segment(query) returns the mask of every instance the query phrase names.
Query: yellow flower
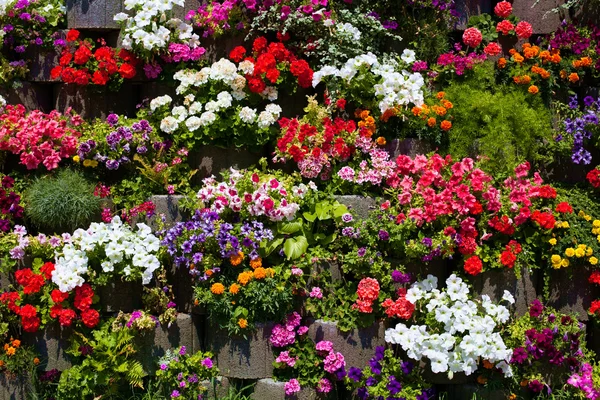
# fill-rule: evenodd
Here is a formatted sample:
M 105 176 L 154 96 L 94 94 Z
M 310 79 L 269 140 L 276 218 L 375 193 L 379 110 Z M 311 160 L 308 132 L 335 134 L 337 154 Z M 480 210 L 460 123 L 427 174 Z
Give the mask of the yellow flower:
M 83 166 L 86 167 L 90 167 L 94 168 L 98 166 L 98 161 L 94 160 L 91 160 L 87 159 L 83 161 Z
M 569 265 L 569 260 L 565 258 L 565 259 L 562 260 L 561 265 L 563 267 L 568 267 Z
M 592 256 L 593 252 L 593 249 L 589 247 L 587 247 L 586 252 L 586 256 L 588 257 Z
M 556 254 L 551 256 L 551 260 L 552 264 L 560 264 L 562 260 L 562 259 L 558 254 L 557 256 Z
M 554 238 L 553 238 L 549 240 L 549 243 L 553 246 L 557 244 L 557 240 Z
M 517 395 L 513 393 L 511 393 L 508 398 L 508 400 L 515 400 L 517 399 Z
M 600 228 L 600 220 L 594 220 L 593 223 L 593 227 L 596 228 Z
M 563 221 L 565 222 L 562 222 L 562 228 L 569 228 L 569 223 L 567 221 Z
M 597 265 L 598 261 L 599 260 L 595 257 L 590 257 L 589 260 L 588 260 L 591 265 Z
M 271 278 L 274 276 L 275 272 L 276 271 L 272 268 L 267 268 L 265 269 L 266 277 Z
M 246 319 L 242 318 L 241 317 L 238 321 L 238 325 L 243 329 L 247 327 L 248 325 L 248 323 Z
M 592 234 L 596 235 L 600 234 L 600 228 L 595 228 L 591 230 Z
M 586 221 L 589 221 L 593 218 L 589 215 L 585 215 L 584 218 Z
M 583 249 L 579 248 L 578 247 L 575 251 L 575 254 L 577 258 L 581 258 L 581 257 L 585 256 L 585 251 Z
M 9 356 L 11 356 L 15 354 L 16 350 L 14 347 L 9 346 L 6 350 L 6 354 Z
M 578 216 L 583 218 L 583 216 L 584 218 L 586 214 L 581 210 L 580 210 L 578 214 Z
M 575 254 L 575 250 L 572 248 L 567 248 L 565 251 L 565 255 L 568 257 L 573 257 Z

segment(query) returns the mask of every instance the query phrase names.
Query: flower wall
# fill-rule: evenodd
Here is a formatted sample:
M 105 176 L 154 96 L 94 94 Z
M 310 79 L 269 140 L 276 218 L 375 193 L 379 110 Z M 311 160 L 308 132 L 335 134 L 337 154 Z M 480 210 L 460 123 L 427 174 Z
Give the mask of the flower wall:
M 55 0 L 0 0 L 0 185 L 0 399 L 17 399 L 351 399 L 596 399 L 600 397 L 600 291 L 599 129 L 600 99 L 600 29 L 592 16 L 596 1 L 571 1 L 557 8 L 543 0 L 532 8 L 521 0 L 477 4 L 459 1 L 210 0 L 201 5 L 191 1 L 99 0 L 91 3 Z

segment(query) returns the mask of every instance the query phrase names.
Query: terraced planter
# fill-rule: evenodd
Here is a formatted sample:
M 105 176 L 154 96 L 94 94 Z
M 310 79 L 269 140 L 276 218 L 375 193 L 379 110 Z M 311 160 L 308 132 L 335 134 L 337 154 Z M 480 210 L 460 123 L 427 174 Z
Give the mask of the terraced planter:
M 66 4 L 67 8 L 67 24 L 69 29 L 95 29 L 100 30 L 115 29 L 119 28 L 118 24 L 113 20 L 114 15 L 119 13 L 125 11 L 122 0 L 67 0 Z
M 80 86 L 73 84 L 69 84 L 59 83 L 54 85 L 54 108 L 63 113 L 70 107 L 84 119 L 105 118 L 111 113 L 114 112 L 131 117 L 135 116 L 136 106 L 139 96 L 138 92 L 139 88 L 132 84 L 125 82 L 121 87 L 119 91 L 115 92 L 104 89 L 97 91 L 90 86 Z
M 193 169 L 199 169 L 193 179 L 199 184 L 203 178 L 213 175 L 219 178 L 219 172 L 230 168 L 243 169 L 257 164 L 260 159 L 266 155 L 264 151 L 250 151 L 245 149 L 235 148 L 223 148 L 215 146 L 202 146 L 200 149 L 189 152 L 188 161 Z
M 257 382 L 251 397 L 254 400 L 284 400 L 288 399 L 303 400 L 326 399 L 336 399 L 337 397 L 335 392 L 335 388 L 327 395 L 320 395 L 312 388 L 302 388 L 301 391 L 292 396 L 286 396 L 285 393 L 284 382 L 275 381 L 269 378 L 270 379 L 262 379 Z
M 71 363 L 68 356 L 65 352 L 70 346 L 69 340 L 73 334 L 72 328 L 62 328 L 57 321 L 49 321 L 45 328 L 32 333 L 24 332 L 22 336 L 23 345 L 24 344 L 33 346 L 40 355 L 41 364 L 41 368 L 45 370 L 57 369 L 61 371 L 71 367 Z
M 588 316 L 587 311 L 592 301 L 597 298 L 597 291 L 588 281 L 591 270 L 589 267 L 576 266 L 548 271 L 549 277 L 548 299 L 544 303 L 562 313 L 577 313 L 579 321 L 588 321 Z
M 142 299 L 143 287 L 141 280 L 132 282 L 122 281 L 118 279 L 115 279 L 108 284 L 97 289 L 97 294 L 100 300 L 101 313 L 117 313 L 121 311 L 128 313 L 133 311 L 142 307 Z

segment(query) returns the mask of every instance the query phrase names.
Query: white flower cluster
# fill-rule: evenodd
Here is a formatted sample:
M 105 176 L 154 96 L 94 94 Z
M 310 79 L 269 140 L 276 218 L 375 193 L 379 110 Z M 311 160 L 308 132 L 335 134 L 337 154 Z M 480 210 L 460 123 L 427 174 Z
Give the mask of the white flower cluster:
M 335 26 L 342 35 L 347 35 L 352 41 L 356 42 L 360 41 L 361 37 L 361 33 L 359 29 L 349 23 L 339 23 Z
M 397 106 L 406 106 L 412 103 L 419 106 L 424 103 L 423 88 L 425 84 L 423 76 L 419 73 L 412 73 L 402 68 L 400 64 L 394 61 L 380 63 L 375 55 L 370 52 L 350 59 L 340 68 L 326 66 L 315 72 L 313 76 L 313 87 L 317 86 L 327 76 L 339 79 L 346 84 L 350 84 L 352 80 L 360 71 L 361 67 L 368 66 L 370 73 L 374 75 L 379 83 L 374 84 L 375 94 L 379 102 L 379 108 L 382 113 Z M 416 60 L 414 51 L 405 49 L 401 56 L 401 60 L 408 65 Z
M 64 292 L 68 292 L 81 285 L 85 282 L 84 276 L 90 271 L 90 259 L 94 259 L 97 254 L 106 254 L 99 261 L 103 273 L 114 273 L 116 266 L 119 272 L 132 279 L 141 274 L 143 284 L 149 284 L 152 278 L 153 272 L 161 266 L 156 254 L 159 250 L 160 240 L 152 234 L 150 227 L 142 223 L 137 224 L 138 230 L 134 232 L 130 226 L 122 223 L 119 217 L 114 217 L 110 223 L 92 223 L 87 230 L 79 229 L 74 232 L 69 243 L 65 244 L 61 250 L 55 253 L 55 270 L 52 276 L 53 282 Z
M 497 325 L 507 323 L 510 314 L 506 307 L 492 303 L 489 296 L 483 295 L 481 305 L 469 299 L 469 288 L 460 278 L 453 274 L 446 281 L 447 289 L 437 290 L 437 278 L 429 274 L 426 280 L 413 284 L 406 294 L 406 299 L 412 303 L 422 305 L 426 303 L 427 312 L 434 314 L 436 320 L 444 325 L 442 333 L 429 333 L 427 325 L 413 325 L 409 327 L 400 322 L 395 328 L 386 329 L 385 338 L 386 342 L 400 345 L 407 352 L 407 356 L 415 360 L 429 359 L 432 371 L 436 373 L 448 372 L 450 380 L 455 372 L 464 372 L 467 376 L 476 371 L 480 360 L 486 360 L 500 368 L 507 377 L 512 376 L 512 371 L 508 363 L 512 355 L 512 349 L 507 348 L 500 334 L 495 331 Z M 502 300 L 513 303 L 515 298 L 506 290 Z
M 169 18 L 174 6 L 184 7 L 184 0 L 125 0 L 124 5 L 127 11 L 135 10 L 134 16 L 130 16 L 125 13 L 119 13 L 114 16 L 114 20 L 123 24 L 123 33 L 122 46 L 130 51 L 134 45 L 140 46 L 148 51 L 152 51 L 166 48 L 170 42 L 177 41 L 195 48 L 199 46 L 199 36 L 193 33 L 193 27 L 177 18 Z
M 7 103 L 5 99 L 5 98 L 0 95 L 0 108 L 1 108 L 5 107 Z
M 247 82 L 244 75 L 253 71 L 254 65 L 248 61 L 243 61 L 237 66 L 232 62 L 223 58 L 208 67 L 203 68 L 199 71 L 190 69 L 181 70 L 174 74 L 174 79 L 180 82 L 176 90 L 178 95 L 185 95 L 183 106 L 175 106 L 171 111 L 171 115 L 162 119 L 160 129 L 166 133 L 174 133 L 183 122 L 188 130 L 192 132 L 212 124 L 218 119 L 218 113 L 234 107 L 234 100 L 239 101 L 246 97 L 245 89 Z M 279 119 L 282 109 L 278 104 L 269 104 L 260 113 L 255 109 L 248 107 L 243 107 L 237 111 L 237 115 L 244 124 L 257 124 L 259 128 L 267 128 L 275 123 Z M 222 83 L 226 84 L 232 91 L 222 91 L 217 94 L 216 99 L 204 103 L 197 101 L 195 95 L 189 92 L 193 89 L 197 89 L 208 84 L 220 85 Z M 168 96 L 162 96 L 151 100 L 150 107 L 152 111 L 160 107 L 171 103 L 172 99 Z M 278 96 L 276 88 L 268 86 L 261 95 L 271 101 L 276 100 Z

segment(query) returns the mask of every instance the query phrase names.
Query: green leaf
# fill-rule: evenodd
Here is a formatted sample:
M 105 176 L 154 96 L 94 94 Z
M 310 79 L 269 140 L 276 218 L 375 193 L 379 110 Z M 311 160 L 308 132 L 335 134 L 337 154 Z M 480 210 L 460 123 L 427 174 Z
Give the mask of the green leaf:
M 304 212 L 303 215 L 304 219 L 305 219 L 310 222 L 314 222 L 316 218 L 316 214 L 314 213 Z
M 308 247 L 308 243 L 307 239 L 303 236 L 299 236 L 295 238 L 291 238 L 287 239 L 284 245 L 284 252 L 288 260 L 292 259 L 296 259 L 302 256 Z
M 298 219 L 291 222 L 285 222 L 279 223 L 278 228 L 278 233 L 284 234 L 288 235 L 293 234 L 301 230 L 303 225 L 303 221 L 300 219 Z
M 321 202 L 316 204 L 315 209 L 316 214 L 318 219 L 321 220 L 326 220 L 331 218 L 332 217 L 330 213 L 331 209 L 331 204 L 323 202 Z

